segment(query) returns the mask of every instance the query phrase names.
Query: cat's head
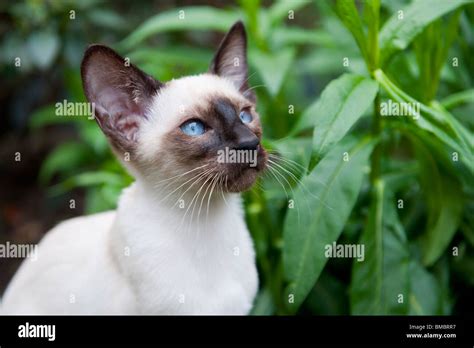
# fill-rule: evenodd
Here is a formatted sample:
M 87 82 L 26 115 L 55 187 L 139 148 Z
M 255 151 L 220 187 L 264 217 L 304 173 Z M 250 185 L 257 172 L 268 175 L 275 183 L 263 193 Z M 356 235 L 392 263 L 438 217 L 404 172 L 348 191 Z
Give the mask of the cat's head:
M 208 73 L 160 82 L 140 70 L 109 48 L 101 45 L 92 45 L 86 50 L 81 69 L 83 84 L 87 98 L 95 107 L 95 118 L 110 142 L 116 154 L 135 176 L 155 186 L 165 182 L 183 183 L 188 180 L 200 180 L 196 187 L 215 185 L 229 192 L 239 192 L 249 188 L 266 165 L 267 155 L 260 143 L 262 132 L 259 116 L 256 111 L 256 97 L 247 84 L 248 74 L 246 51 L 246 34 L 242 22 L 236 22 L 222 41 L 211 63 Z

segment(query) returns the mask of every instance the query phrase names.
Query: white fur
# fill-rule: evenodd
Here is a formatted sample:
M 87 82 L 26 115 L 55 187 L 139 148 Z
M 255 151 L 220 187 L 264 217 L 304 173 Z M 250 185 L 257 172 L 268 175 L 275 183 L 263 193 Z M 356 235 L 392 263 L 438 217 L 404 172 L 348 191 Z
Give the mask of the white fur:
M 188 76 L 167 82 L 167 87 L 160 90 L 149 107 L 148 118 L 145 122 L 144 126 L 139 129 L 140 149 L 148 153 L 153 149 L 159 148 L 161 137 L 171 129 L 180 125 L 183 121 L 191 116 L 190 112 L 197 106 L 205 106 L 210 96 L 222 95 L 223 96 L 231 97 L 235 100 L 245 100 L 242 95 L 231 82 L 226 79 L 210 74 L 202 74 L 200 75 Z M 144 154 L 145 159 L 148 154 Z
M 3 314 L 220 314 L 246 314 L 251 308 L 258 282 L 254 259 L 253 245 L 243 219 L 238 195 L 228 195 L 225 203 L 211 209 L 207 220 L 202 216 L 197 223 L 196 215 L 191 229 L 188 221 L 178 229 L 183 212 L 177 207 L 171 208 L 169 204 L 160 205 L 155 198 L 146 194 L 147 189 L 136 183 L 124 192 L 117 211 L 76 218 L 65 221 L 49 232 L 39 246 L 37 262 L 30 259 L 25 261 L 7 289 L 2 304 Z
M 210 202 L 209 215 L 206 200 L 199 215 L 196 207 L 193 218 L 189 210 L 184 220 L 185 210 L 174 204 L 175 200 L 164 200 L 154 181 L 160 177 L 160 168 L 150 168 L 158 174 L 151 176 L 137 175 L 137 181 L 123 193 L 116 212 L 109 212 L 67 220 L 50 231 L 39 245 L 37 262 L 29 259 L 24 262 L 7 289 L 2 304 L 2 312 L 6 314 L 232 314 L 246 314 L 250 311 L 258 285 L 253 244 L 244 221 L 240 197 L 234 194 L 215 194 Z M 160 145 L 161 135 L 176 125 L 182 100 L 199 102 L 201 98 L 215 92 L 230 94 L 242 98 L 231 83 L 221 78 L 205 74 L 171 81 L 156 97 L 149 111 L 147 125 L 140 128 L 139 143 L 146 149 L 142 155 L 152 157 Z

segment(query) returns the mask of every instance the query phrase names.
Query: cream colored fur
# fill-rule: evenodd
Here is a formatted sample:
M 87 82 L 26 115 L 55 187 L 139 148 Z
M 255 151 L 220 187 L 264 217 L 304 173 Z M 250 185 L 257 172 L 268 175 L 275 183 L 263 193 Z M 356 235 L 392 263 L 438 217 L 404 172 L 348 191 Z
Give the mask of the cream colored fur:
M 247 314 L 251 309 L 258 285 L 253 244 L 245 224 L 239 195 L 217 192 L 212 197 L 207 210 L 207 198 L 199 212 L 197 206 L 191 222 L 191 212 L 181 208 L 174 204 L 179 197 L 173 195 L 165 201 L 158 181 L 169 178 L 169 173 L 164 173 L 151 165 L 139 171 L 130 168 L 138 180 L 122 194 L 117 211 L 69 219 L 48 232 L 39 245 L 37 262 L 29 259 L 24 262 L 6 290 L 1 307 L 3 314 Z M 222 78 L 208 74 L 204 74 L 171 81 L 158 93 L 148 112 L 148 121 L 142 125 L 139 131 L 140 156 L 151 160 L 160 147 L 163 134 L 178 124 L 182 110 L 180 101 L 199 102 L 206 96 L 217 93 L 242 98 L 234 85 Z M 194 194 L 199 185 L 188 193 Z

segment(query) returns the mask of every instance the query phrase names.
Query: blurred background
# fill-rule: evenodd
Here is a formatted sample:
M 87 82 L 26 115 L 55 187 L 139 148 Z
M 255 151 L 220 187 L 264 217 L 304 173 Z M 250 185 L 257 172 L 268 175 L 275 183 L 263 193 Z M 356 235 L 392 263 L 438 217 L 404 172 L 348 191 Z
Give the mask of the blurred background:
M 75 216 L 113 209 L 121 189 L 133 181 L 112 156 L 105 138 L 94 122 L 82 117 L 55 117 L 55 102 L 85 102 L 79 69 L 84 49 L 93 42 L 111 46 L 141 69 L 163 81 L 177 77 L 206 71 L 214 51 L 225 33 L 236 19 L 244 19 L 249 37 L 250 85 L 255 86 L 267 144 L 300 165 L 307 166 L 312 137 L 306 128 L 301 126 L 297 135 L 291 131 L 300 119 L 313 112 L 318 98 L 329 82 L 344 73 L 369 74 L 359 47 L 336 13 L 334 1 L 226 1 L 210 0 L 102 1 L 96 0 L 68 1 L 6 0 L 0 6 L 0 242 L 35 243 L 52 227 L 60 221 Z M 391 59 L 384 71 L 407 93 L 426 103 L 437 98 L 472 133 L 474 126 L 474 43 L 474 6 L 466 5 L 455 14 L 443 18 L 404 52 Z M 433 299 L 421 312 L 408 309 L 404 314 L 446 314 L 473 313 L 474 258 L 472 183 L 462 186 L 462 209 L 448 244 L 421 276 L 420 291 Z M 261 187 L 245 194 L 247 218 L 256 242 L 262 287 L 254 312 L 258 314 L 286 314 L 284 306 L 280 303 L 284 281 L 281 269 L 281 251 L 284 246 L 283 227 L 287 206 L 286 193 L 278 181 L 270 176 Z M 352 259 L 331 259 L 327 264 L 298 311 L 303 314 L 341 315 L 357 312 L 350 296 Z M 400 219 L 405 227 L 411 250 L 416 257 L 420 235 L 426 228 L 430 208 L 421 198 L 424 188 L 415 179 L 415 172 L 400 188 L 407 203 Z M 370 183 L 364 180 L 360 195 L 342 231 L 339 243 L 357 242 L 364 228 L 368 214 Z M 424 70 L 417 51 L 430 50 L 420 39 L 424 35 L 433 35 L 435 46 L 445 44 L 444 59 L 455 56 L 463 62 L 457 70 L 444 63 L 429 71 Z M 395 145 L 386 157 L 396 159 L 391 167 L 417 165 L 411 150 L 400 138 L 389 140 Z M 2 293 L 22 260 L 0 259 L 0 293 Z M 382 22 L 413 1 L 392 0 L 381 2 L 380 15 Z M 370 128 L 370 117 L 362 117 L 353 131 L 364 135 Z M 438 77 L 436 84 L 423 85 L 424 74 Z M 460 255 L 454 262 L 449 255 L 452 245 L 458 246 Z M 456 32 L 443 40 L 439 39 L 451 24 Z M 294 163 L 290 168 L 299 177 L 303 174 Z M 343 66 L 344 57 L 350 60 L 350 66 Z M 297 183 L 289 182 L 287 192 Z M 185 20 L 177 20 L 182 10 Z M 21 160 L 15 160 L 19 152 Z

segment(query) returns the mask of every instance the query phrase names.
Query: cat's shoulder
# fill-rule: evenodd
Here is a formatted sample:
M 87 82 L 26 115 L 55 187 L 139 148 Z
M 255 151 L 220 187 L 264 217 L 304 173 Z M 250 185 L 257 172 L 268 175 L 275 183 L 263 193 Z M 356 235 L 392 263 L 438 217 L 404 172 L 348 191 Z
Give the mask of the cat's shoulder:
M 104 212 L 71 218 L 61 222 L 51 229 L 46 235 L 44 239 L 63 239 L 71 240 L 71 238 L 80 238 L 91 233 L 97 235 L 107 231 L 112 225 L 116 215 L 116 211 L 108 211 Z

